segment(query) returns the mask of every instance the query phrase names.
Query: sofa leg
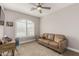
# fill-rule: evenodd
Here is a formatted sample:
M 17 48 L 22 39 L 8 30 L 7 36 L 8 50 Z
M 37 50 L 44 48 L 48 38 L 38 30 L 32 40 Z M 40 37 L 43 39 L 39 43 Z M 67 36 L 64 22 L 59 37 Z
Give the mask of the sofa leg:
M 59 52 L 57 53 L 61 54 L 63 53 Z

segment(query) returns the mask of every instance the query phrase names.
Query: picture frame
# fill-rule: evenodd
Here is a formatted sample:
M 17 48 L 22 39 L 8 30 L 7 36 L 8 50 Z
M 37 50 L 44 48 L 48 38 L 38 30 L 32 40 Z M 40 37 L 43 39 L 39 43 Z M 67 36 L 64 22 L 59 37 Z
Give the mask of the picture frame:
M 0 20 L 0 25 L 4 25 L 4 21 Z
M 13 27 L 13 22 L 6 22 L 6 26 Z

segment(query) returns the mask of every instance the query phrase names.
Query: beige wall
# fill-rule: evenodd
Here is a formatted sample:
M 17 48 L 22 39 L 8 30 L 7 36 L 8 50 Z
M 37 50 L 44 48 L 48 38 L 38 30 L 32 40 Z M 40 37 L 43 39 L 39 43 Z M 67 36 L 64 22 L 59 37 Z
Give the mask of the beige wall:
M 35 35 L 39 35 L 40 29 L 39 30 L 40 27 L 39 26 L 40 22 L 39 18 L 32 16 L 21 13 L 14 11 L 6 9 L 4 9 L 5 17 L 5 22 L 8 21 L 17 22 L 15 21 L 21 19 L 32 20 L 34 22 L 35 26 Z M 6 27 L 5 25 L 4 34 L 5 34 L 12 38 L 15 38 L 15 23 L 13 27 Z
M 75 49 L 79 51 L 79 4 L 75 4 L 68 7 L 64 8 L 63 9 L 51 14 L 52 15 L 48 15 L 48 16 L 41 19 L 41 24 L 40 22 L 41 28 L 40 26 L 41 32 L 42 33 L 46 32 L 49 33 L 55 33 L 64 34 L 68 39 L 68 47 Z

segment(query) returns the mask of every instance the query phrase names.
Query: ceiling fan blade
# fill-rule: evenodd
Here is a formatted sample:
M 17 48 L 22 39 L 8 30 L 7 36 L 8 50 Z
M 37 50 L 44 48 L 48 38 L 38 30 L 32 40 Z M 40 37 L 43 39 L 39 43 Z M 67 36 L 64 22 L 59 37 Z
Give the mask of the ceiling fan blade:
M 36 8 L 31 8 L 31 11 L 38 9 Z
M 42 7 L 40 8 L 47 9 L 52 9 L 49 7 Z
M 30 3 L 34 6 L 38 6 L 34 3 Z

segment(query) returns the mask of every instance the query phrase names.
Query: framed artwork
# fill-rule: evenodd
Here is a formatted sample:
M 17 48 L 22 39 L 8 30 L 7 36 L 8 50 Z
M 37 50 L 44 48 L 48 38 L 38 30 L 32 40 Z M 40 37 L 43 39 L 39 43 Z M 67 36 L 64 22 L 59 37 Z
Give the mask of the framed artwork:
M 4 25 L 4 21 L 0 20 L 0 25 Z
M 13 22 L 6 22 L 6 26 L 13 27 Z

